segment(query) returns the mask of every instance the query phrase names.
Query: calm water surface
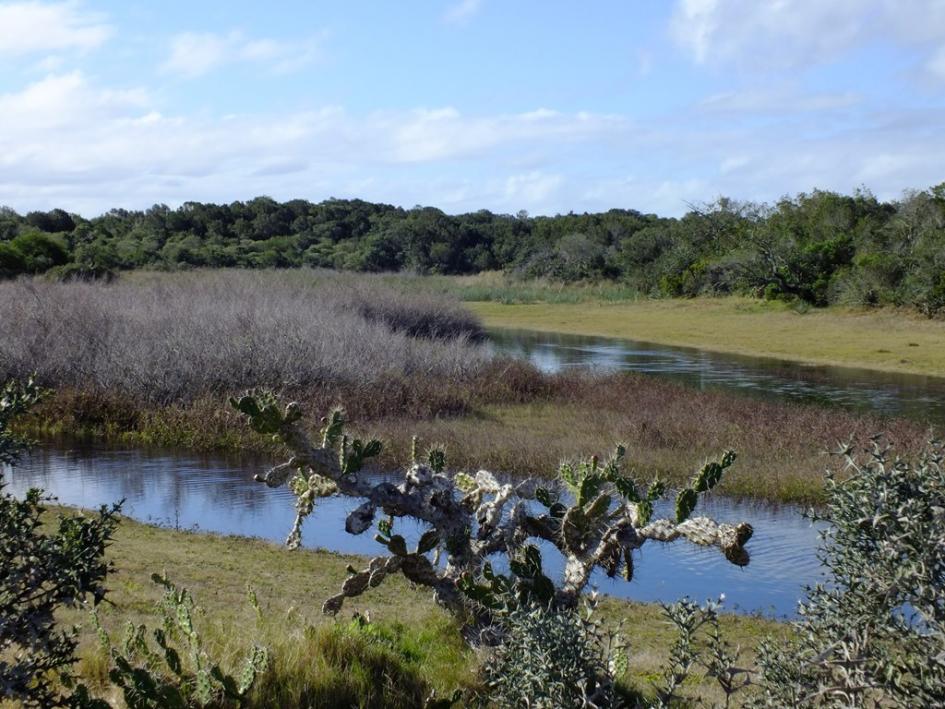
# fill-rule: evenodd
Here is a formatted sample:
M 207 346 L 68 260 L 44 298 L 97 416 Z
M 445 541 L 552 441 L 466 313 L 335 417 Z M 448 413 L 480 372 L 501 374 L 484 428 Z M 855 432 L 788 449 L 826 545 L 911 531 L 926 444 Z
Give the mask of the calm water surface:
M 281 542 L 289 530 L 293 514 L 293 496 L 284 488 L 271 490 L 252 480 L 252 474 L 265 470 L 271 461 L 96 447 L 38 449 L 13 471 L 4 471 L 13 493 L 22 494 L 30 487 L 42 487 L 68 505 L 92 507 L 125 499 L 124 513 L 140 520 L 172 527 L 250 536 Z M 723 389 L 766 399 L 813 402 L 887 416 L 904 416 L 938 426 L 945 425 L 945 378 L 879 373 L 873 371 L 803 365 L 784 361 L 724 354 L 624 340 L 495 329 L 489 333 L 496 352 L 528 359 L 547 372 L 580 366 L 605 371 L 625 370 L 669 378 L 700 389 Z M 818 532 L 794 506 L 744 502 L 718 497 L 707 500 L 699 510 L 721 521 L 752 523 L 756 534 L 749 544 L 751 563 L 743 569 L 729 564 L 717 550 L 699 548 L 682 541 L 671 544 L 648 543 L 638 552 L 633 582 L 595 577 L 596 588 L 608 594 L 645 601 L 671 601 L 686 596 L 699 600 L 725 595 L 728 609 L 793 617 L 804 587 L 822 580 L 817 554 Z M 340 496 L 322 500 L 304 528 L 305 546 L 369 555 L 384 552 L 370 531 L 356 537 L 343 532 L 344 517 L 360 501 Z M 544 556 L 551 571 L 560 572 L 561 558 L 547 545 Z M 398 531 L 414 541 L 422 530 L 401 520 Z
M 284 488 L 270 489 L 252 480 L 252 475 L 267 468 L 270 461 L 201 456 L 137 450 L 116 450 L 99 447 L 38 448 L 13 470 L 3 471 L 13 493 L 21 496 L 29 487 L 42 487 L 65 504 L 89 508 L 125 499 L 124 512 L 135 519 L 180 528 L 259 537 L 282 542 L 289 530 L 293 516 L 293 496 Z M 723 522 L 749 521 L 756 531 L 749 544 L 751 563 L 742 569 L 729 564 L 717 550 L 696 547 L 683 541 L 670 544 L 648 542 L 637 554 L 634 580 L 629 583 L 600 576 L 594 580 L 600 592 L 633 599 L 671 601 L 687 595 L 698 600 L 726 595 L 726 608 L 792 617 L 803 586 L 820 580 L 820 568 L 815 555 L 817 532 L 795 507 L 736 502 L 725 498 L 712 498 L 699 510 Z M 304 527 L 304 545 L 344 552 L 371 555 L 387 551 L 374 541 L 372 530 L 355 537 L 344 532 L 344 518 L 360 501 L 340 496 L 322 500 Z M 398 531 L 413 540 L 419 536 L 420 528 L 398 521 Z M 553 549 L 546 549 L 546 562 L 558 572 L 562 562 Z
M 945 426 L 945 378 L 891 373 L 838 367 L 814 366 L 773 359 L 709 352 L 692 348 L 675 347 L 629 340 L 502 329 L 490 329 L 489 336 L 497 353 L 528 359 L 542 370 L 552 372 L 577 367 L 606 371 L 630 371 L 672 379 L 703 390 L 710 389 L 731 391 L 764 399 L 818 403 L 886 416 L 911 418 L 940 427 Z

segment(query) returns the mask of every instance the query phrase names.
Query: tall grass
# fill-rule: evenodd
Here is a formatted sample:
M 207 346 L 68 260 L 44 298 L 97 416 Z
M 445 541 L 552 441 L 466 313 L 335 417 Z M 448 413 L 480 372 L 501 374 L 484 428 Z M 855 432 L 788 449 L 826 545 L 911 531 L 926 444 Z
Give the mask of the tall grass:
M 482 335 L 477 321 L 450 299 L 420 294 L 411 296 L 375 281 L 325 278 L 319 279 L 284 278 L 281 274 L 230 271 L 151 275 L 113 284 L 24 281 L 0 283 L 0 378 L 24 376 L 34 370 L 45 386 L 124 394 L 154 403 L 186 402 L 207 394 L 224 394 L 246 386 L 264 386 L 295 393 L 326 385 L 370 386 L 404 379 L 427 378 L 461 381 L 478 373 L 488 362 L 488 352 L 472 342 Z

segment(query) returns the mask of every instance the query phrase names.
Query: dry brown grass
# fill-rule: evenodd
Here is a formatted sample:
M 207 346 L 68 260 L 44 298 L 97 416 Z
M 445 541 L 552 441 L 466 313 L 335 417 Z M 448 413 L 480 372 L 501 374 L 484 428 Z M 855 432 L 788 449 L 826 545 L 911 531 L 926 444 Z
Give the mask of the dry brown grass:
M 221 395 L 248 386 L 264 386 L 291 392 L 305 392 L 324 385 L 383 387 L 388 383 L 426 378 L 461 381 L 477 372 L 489 360 L 487 351 L 471 342 L 482 334 L 475 319 L 448 298 L 405 294 L 377 283 L 332 278 L 297 283 L 274 272 L 220 272 L 139 276 L 131 282 L 103 283 L 24 281 L 0 283 L 0 378 L 23 377 L 34 371 L 45 386 L 124 395 L 159 404 L 187 402 L 209 394 Z
M 740 457 L 720 488 L 723 493 L 780 501 L 816 502 L 821 499 L 824 470 L 837 462 L 829 455 L 841 441 L 852 439 L 864 445 L 870 436 L 882 430 L 903 454 L 920 449 L 931 433 L 924 427 L 908 420 L 884 420 L 814 405 L 765 402 L 720 392 L 698 392 L 684 386 L 639 375 L 596 376 L 569 374 L 549 378 L 553 391 L 528 403 L 482 406 L 473 417 L 420 421 L 389 420 L 366 426 L 371 432 L 387 437 L 396 458 L 405 459 L 412 434 L 445 445 L 451 465 L 461 468 L 485 467 L 509 473 L 553 475 L 559 463 L 578 454 L 608 454 L 618 442 L 628 446 L 628 458 L 644 478 L 658 474 L 672 483 L 682 483 L 709 457 L 714 457 L 727 448 L 735 448 Z

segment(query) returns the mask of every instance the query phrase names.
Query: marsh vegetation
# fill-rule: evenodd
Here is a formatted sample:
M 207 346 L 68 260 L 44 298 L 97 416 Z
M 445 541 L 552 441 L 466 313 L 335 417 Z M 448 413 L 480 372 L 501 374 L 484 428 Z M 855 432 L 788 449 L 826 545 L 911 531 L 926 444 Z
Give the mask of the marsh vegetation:
M 309 403 L 316 410 L 342 403 L 363 432 L 389 442 L 379 465 L 396 465 L 407 457 L 412 434 L 443 443 L 457 467 L 483 464 L 505 473 L 555 472 L 559 461 L 577 449 L 605 454 L 616 440 L 634 449 L 636 464 L 678 483 L 706 457 L 729 445 L 738 448 L 746 464 L 726 481 L 726 492 L 782 500 L 813 500 L 819 495 L 824 449 L 851 434 L 861 439 L 883 428 L 903 450 L 915 450 L 928 435 L 922 424 L 854 414 L 817 406 L 754 401 L 722 392 L 702 392 L 640 375 L 598 375 L 577 371 L 546 375 L 525 362 L 492 356 L 480 342 L 481 326 L 455 299 L 374 276 L 346 276 L 317 271 L 235 271 L 137 275 L 111 283 L 20 281 L 0 284 L 0 377 L 21 377 L 35 370 L 41 383 L 56 390 L 26 423 L 35 433 L 103 436 L 126 443 L 180 445 L 188 448 L 273 450 L 273 442 L 235 425 L 233 414 L 221 410 L 220 401 L 249 387 L 265 387 Z

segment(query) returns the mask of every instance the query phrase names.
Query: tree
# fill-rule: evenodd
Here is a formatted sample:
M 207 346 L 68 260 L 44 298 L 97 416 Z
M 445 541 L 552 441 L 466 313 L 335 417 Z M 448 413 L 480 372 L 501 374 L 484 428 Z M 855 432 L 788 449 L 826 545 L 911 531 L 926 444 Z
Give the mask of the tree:
M 27 231 L 17 236 L 9 243 L 23 258 L 26 272 L 35 274 L 45 272 L 51 268 L 65 264 L 69 261 L 69 253 L 67 245 L 61 237 L 44 233 L 39 231 Z
M 54 209 L 48 212 L 44 212 L 34 211 L 27 214 L 25 220 L 29 225 L 43 232 L 52 233 L 70 232 L 75 229 L 76 223 L 71 215 L 61 209 Z
M 0 242 L 0 278 L 10 278 L 26 272 L 27 270 L 27 261 L 23 255 L 16 246 L 11 243 L 4 242 Z

